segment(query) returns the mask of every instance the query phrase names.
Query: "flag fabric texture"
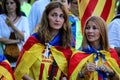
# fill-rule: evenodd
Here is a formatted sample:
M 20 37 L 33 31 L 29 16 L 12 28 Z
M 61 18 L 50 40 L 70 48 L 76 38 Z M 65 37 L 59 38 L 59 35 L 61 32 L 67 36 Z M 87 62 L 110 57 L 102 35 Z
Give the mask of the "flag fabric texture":
M 66 76 L 67 76 L 68 70 L 68 64 L 70 57 L 72 53 L 72 49 L 68 48 L 63 48 L 59 46 L 56 45 L 60 45 L 60 42 L 59 43 L 55 41 L 62 41 L 61 40 L 59 36 L 59 34 L 57 39 L 57 37 L 53 39 L 51 44 L 52 44 L 49 50 L 50 50 L 50 55 L 52 59 L 51 61 L 50 58 L 43 58 L 46 57 L 42 55 L 44 55 L 44 52 L 46 52 L 46 48 L 44 47 L 47 47 L 43 44 L 44 43 L 39 41 L 41 41 L 36 33 L 34 35 L 30 36 L 30 37 L 25 44 L 26 45 L 24 45 L 19 58 L 18 59 L 17 66 L 15 70 L 15 79 L 17 80 L 21 80 L 24 74 L 26 74 L 26 73 L 35 80 L 48 80 L 46 79 L 50 76 L 49 73 L 50 75 L 51 66 L 51 62 L 54 58 L 55 62 L 56 60 L 57 66 L 55 69 L 54 76 L 56 80 L 62 80 L 60 79 L 63 75 Z
M 115 8 L 116 0 L 78 0 L 78 2 L 79 16 L 81 21 L 82 31 L 84 26 L 86 19 L 87 21 L 87 18 L 93 15 L 95 16 L 99 16 L 103 18 L 106 22 L 108 25 L 110 23 L 112 19 L 115 15 Z
M 10 65 L 10 64 L 6 58 L 3 54 L 0 54 L 0 80 L 15 80 L 12 69 Z
M 79 53 L 75 52 L 77 53 L 73 54 L 70 60 L 69 68 L 68 73 L 69 80 L 76 80 L 79 72 L 80 72 L 83 67 L 84 66 L 90 62 L 90 63 L 94 62 L 94 53 L 89 54 L 82 52 L 81 53 L 77 52 Z M 120 64 L 118 60 L 118 56 L 115 50 L 111 49 L 110 52 L 104 50 L 100 50 L 100 54 L 101 52 L 104 56 L 105 54 L 106 61 L 108 65 L 112 68 L 119 77 L 120 80 Z M 102 78 L 105 78 L 100 76 L 99 77 L 100 73 L 98 71 L 97 73 L 97 69 L 96 71 L 89 73 L 91 74 L 85 75 L 83 76 L 86 77 L 82 80 L 107 80 Z M 98 62 L 99 64 L 97 65 L 101 65 L 102 61 L 101 63 L 101 59 L 100 58 Z

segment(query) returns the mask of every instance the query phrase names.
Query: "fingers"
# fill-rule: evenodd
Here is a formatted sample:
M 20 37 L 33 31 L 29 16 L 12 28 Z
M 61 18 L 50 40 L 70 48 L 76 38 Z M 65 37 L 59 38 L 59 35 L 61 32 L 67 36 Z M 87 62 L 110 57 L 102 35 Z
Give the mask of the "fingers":
M 95 71 L 97 66 L 95 65 L 97 64 L 92 63 L 88 63 L 87 66 L 87 70 L 90 72 Z
M 100 70 L 104 72 L 107 72 L 107 68 L 103 65 L 99 67 Z
M 103 64 L 104 65 L 99 66 L 99 69 L 104 72 L 113 72 L 113 70 L 107 66 Z

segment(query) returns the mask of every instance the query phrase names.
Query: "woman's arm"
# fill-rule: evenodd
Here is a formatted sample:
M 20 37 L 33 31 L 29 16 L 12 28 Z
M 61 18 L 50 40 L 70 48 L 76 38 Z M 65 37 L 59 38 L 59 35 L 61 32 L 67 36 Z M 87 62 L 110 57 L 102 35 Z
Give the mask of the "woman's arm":
M 18 39 L 15 40 L 11 39 L 4 38 L 0 38 L 0 42 L 2 42 L 4 44 L 12 44 L 19 43 L 22 42 Z
M 23 40 L 24 40 L 24 34 L 16 28 L 12 21 L 10 21 L 10 20 L 7 16 L 6 20 L 6 24 L 10 26 L 14 31 L 16 36 L 17 36 L 18 39 Z

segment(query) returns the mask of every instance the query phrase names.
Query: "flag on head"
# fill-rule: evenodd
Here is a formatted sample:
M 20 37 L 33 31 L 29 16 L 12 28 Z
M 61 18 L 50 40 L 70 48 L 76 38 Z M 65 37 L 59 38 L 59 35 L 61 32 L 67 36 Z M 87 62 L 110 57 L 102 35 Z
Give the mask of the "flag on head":
M 116 0 L 78 0 L 78 5 L 79 13 L 81 14 L 79 14 L 81 22 L 82 27 L 82 31 L 85 23 L 85 22 L 89 16 L 90 17 L 92 15 L 99 16 L 103 18 L 106 22 L 108 24 L 112 19 L 115 15 L 115 6 Z

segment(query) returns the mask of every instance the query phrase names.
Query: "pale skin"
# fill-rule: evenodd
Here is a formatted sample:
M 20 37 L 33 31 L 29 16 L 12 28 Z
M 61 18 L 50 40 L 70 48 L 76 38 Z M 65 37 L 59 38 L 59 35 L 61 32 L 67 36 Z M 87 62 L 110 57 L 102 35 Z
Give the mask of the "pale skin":
M 64 15 L 61 9 L 60 8 L 56 8 L 52 10 L 51 10 L 48 15 L 48 20 L 51 30 L 51 35 L 54 36 L 55 36 L 62 27 L 62 26 L 64 22 Z M 23 80 L 34 80 L 27 74 L 26 73 L 23 77 Z M 63 77 L 62 80 L 67 80 L 66 77 Z
M 19 20 L 19 17 L 17 17 L 16 12 L 16 5 L 14 1 L 15 0 L 7 0 L 6 4 L 6 8 L 8 13 L 7 17 L 5 21 L 8 26 L 12 28 L 15 33 L 17 39 L 15 40 L 4 38 L 0 38 L 0 42 L 4 43 L 5 44 L 9 44 L 18 43 L 22 40 L 24 40 L 24 36 L 23 32 L 19 31 L 14 24 L 15 23 Z
M 100 40 L 100 32 L 97 25 L 92 21 L 89 21 L 88 24 L 85 29 L 85 33 L 88 41 L 92 46 L 93 48 L 97 50 L 99 46 Z M 109 67 L 105 64 L 100 65 L 102 66 L 97 66 L 97 64 L 93 63 L 89 63 L 89 62 L 82 68 L 81 73 L 84 75 L 89 74 L 91 72 L 97 71 L 95 70 L 99 67 L 100 70 L 104 72 L 114 73 L 114 71 Z M 118 80 L 118 77 L 115 73 L 115 76 L 110 80 L 114 80 L 112 79 L 117 80 Z M 80 79 L 79 76 L 78 79 Z
M 69 5 L 67 0 L 55 0 L 53 1 L 58 1 L 62 3 L 67 9 L 67 12 L 70 13 L 70 11 L 69 11 L 71 6 L 71 2 Z

